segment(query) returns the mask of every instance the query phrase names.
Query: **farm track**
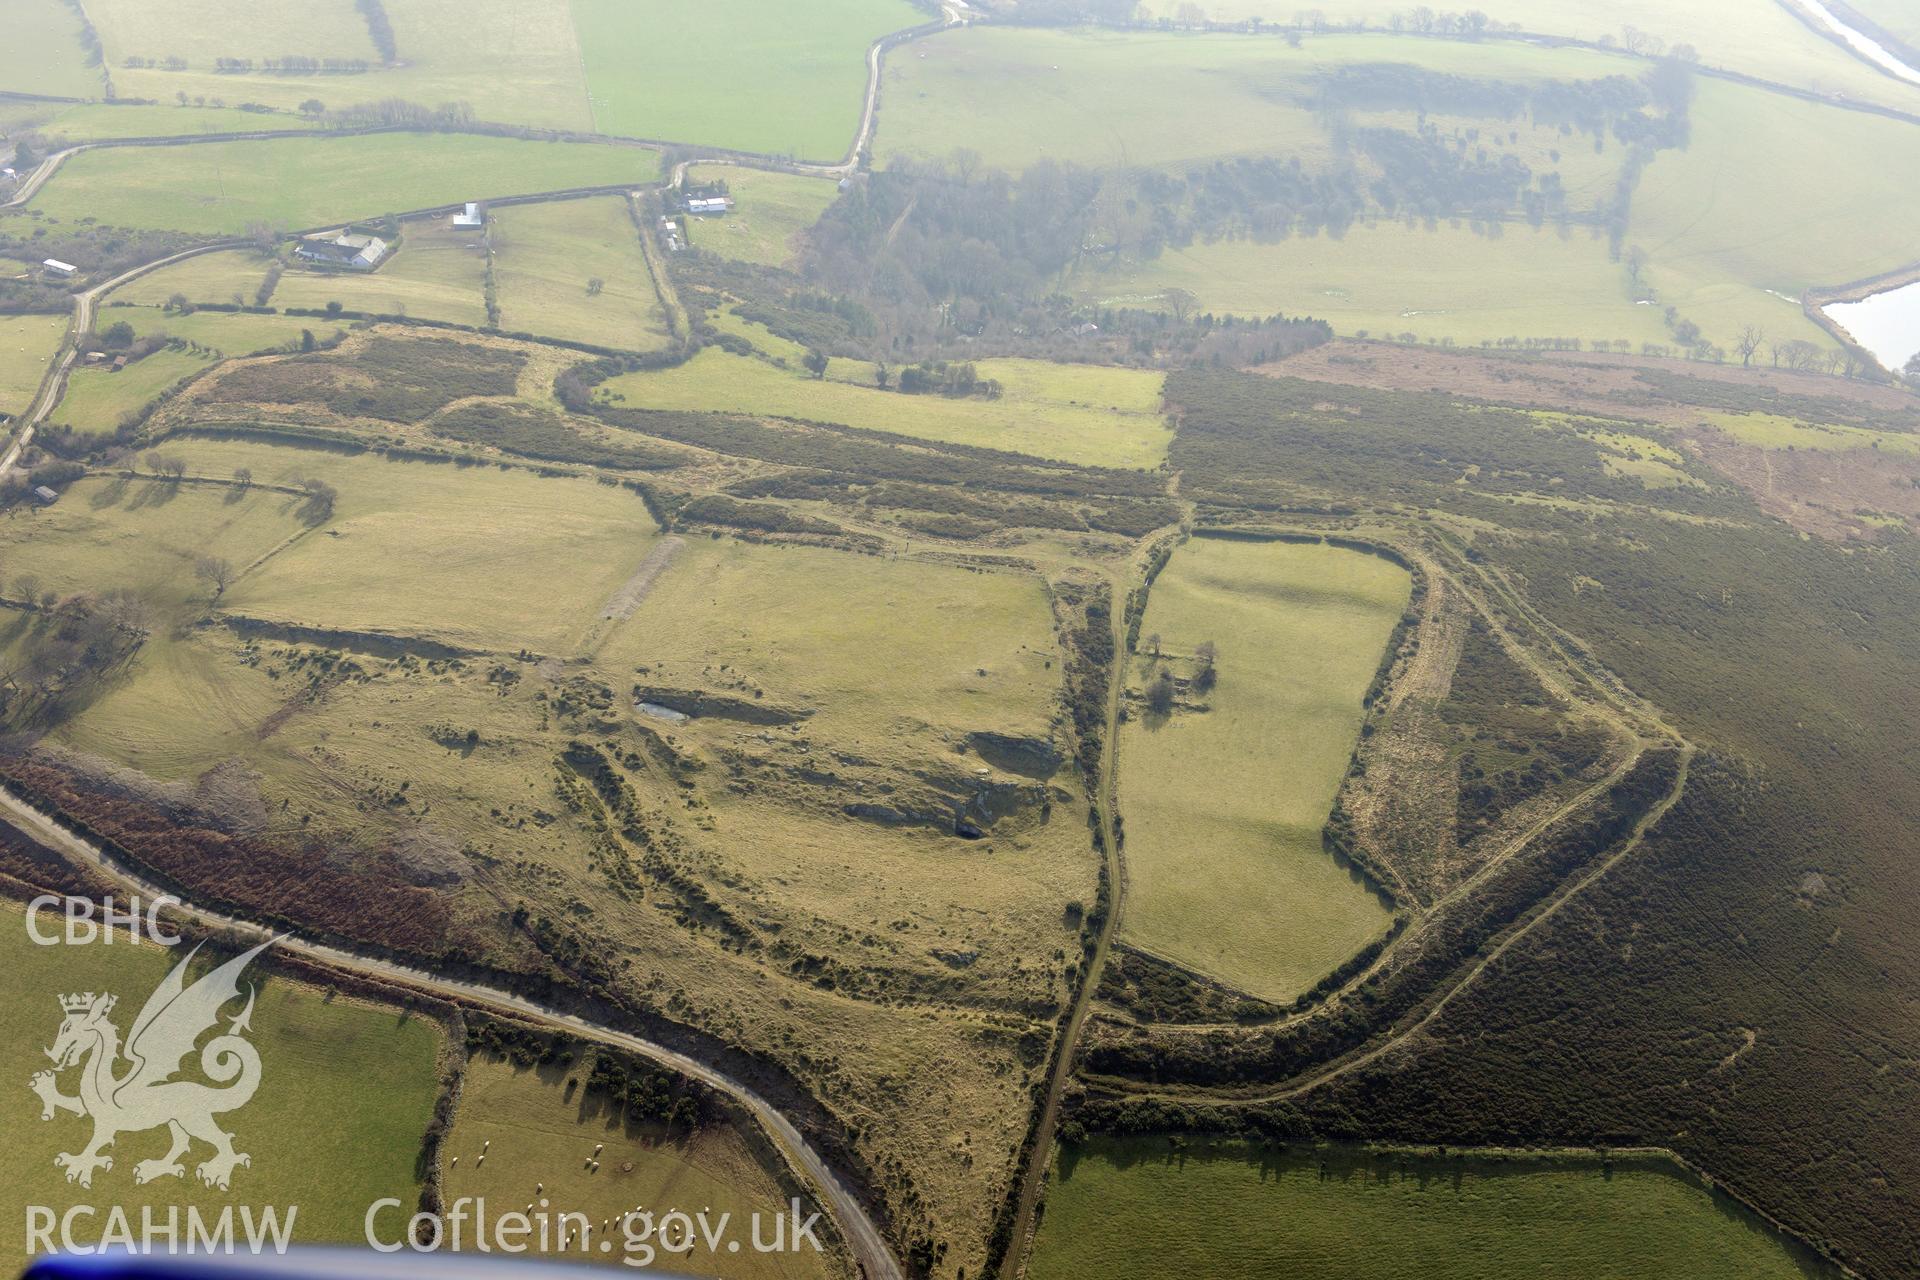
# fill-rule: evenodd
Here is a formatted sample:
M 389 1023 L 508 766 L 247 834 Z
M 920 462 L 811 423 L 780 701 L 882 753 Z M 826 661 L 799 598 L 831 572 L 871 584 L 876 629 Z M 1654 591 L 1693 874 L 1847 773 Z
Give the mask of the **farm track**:
M 68 378 L 77 359 L 79 341 L 92 327 L 95 302 L 102 295 L 150 272 L 192 257 L 236 247 L 243 242 L 224 241 L 176 253 L 136 267 L 74 295 L 74 311 L 63 346 L 43 379 L 35 400 L 18 419 L 14 437 L 0 458 L 0 481 L 11 474 L 32 438 L 37 427 L 58 403 L 64 393 Z
M 903 1275 L 883 1236 L 862 1205 L 786 1116 L 747 1085 L 691 1056 L 629 1032 L 481 984 L 457 980 L 340 947 L 286 935 L 276 944 L 283 950 L 330 969 L 424 991 L 466 1006 L 497 1012 L 643 1056 L 730 1096 L 747 1109 L 778 1143 L 792 1166 L 824 1194 L 826 1205 L 866 1280 L 900 1280 Z M 36 840 L 131 891 L 151 897 L 178 898 L 5 788 L 0 786 L 0 813 Z M 256 941 L 273 935 L 255 923 L 182 901 L 176 912 L 197 924 Z
M 1108 706 L 1097 800 L 1108 894 L 1105 917 L 1056 1048 L 1054 1065 L 1034 1128 L 1034 1140 L 1025 1169 L 1018 1171 L 1020 1190 L 1015 1202 L 1011 1241 L 999 1270 L 1004 1280 L 1016 1280 L 1024 1274 L 1057 1131 L 1061 1098 L 1074 1070 L 1079 1037 L 1094 1006 L 1096 989 L 1118 926 L 1123 889 L 1124 868 L 1117 837 L 1119 727 L 1129 660 L 1124 606 L 1110 613 L 1116 654 L 1109 676 Z M 1124 580 L 1114 579 L 1115 598 L 1123 604 L 1132 585 L 1145 577 L 1142 558 L 1161 538 L 1184 529 L 1184 523 L 1153 531 L 1137 543 Z

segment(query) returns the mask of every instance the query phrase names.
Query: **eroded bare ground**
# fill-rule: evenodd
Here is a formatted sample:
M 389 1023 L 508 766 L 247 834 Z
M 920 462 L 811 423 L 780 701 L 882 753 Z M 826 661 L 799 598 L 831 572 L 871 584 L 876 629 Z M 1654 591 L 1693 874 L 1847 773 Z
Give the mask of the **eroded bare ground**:
M 1456 857 L 1457 771 L 1450 758 L 1449 731 L 1441 717 L 1467 631 L 1468 613 L 1464 600 L 1444 577 L 1428 577 L 1413 653 L 1400 660 L 1388 689 L 1386 727 L 1370 741 L 1367 773 L 1349 780 L 1340 802 L 1354 822 L 1355 838 L 1365 862 L 1382 870 L 1399 896 L 1424 904 L 1433 900 L 1437 882 Z M 1416 860 L 1402 855 L 1415 849 L 1426 855 Z
M 1686 431 L 1681 446 L 1744 488 L 1762 510 L 1806 533 L 1832 540 L 1877 540 L 1905 530 L 1920 516 L 1920 456 L 1872 448 L 1844 449 L 1765 449 L 1708 426 Z
M 1768 389 L 1797 397 L 1840 399 L 1879 410 L 1911 411 L 1911 398 L 1896 388 L 1825 375 L 1694 362 L 1678 366 L 1671 360 L 1596 353 L 1498 353 L 1403 346 L 1348 339 L 1339 339 L 1254 370 L 1264 374 L 1388 390 L 1437 392 L 1453 396 L 1555 410 L 1582 412 L 1678 425 L 1699 422 L 1700 409 L 1673 403 L 1640 376 L 1643 372 L 1682 373 L 1687 377 Z

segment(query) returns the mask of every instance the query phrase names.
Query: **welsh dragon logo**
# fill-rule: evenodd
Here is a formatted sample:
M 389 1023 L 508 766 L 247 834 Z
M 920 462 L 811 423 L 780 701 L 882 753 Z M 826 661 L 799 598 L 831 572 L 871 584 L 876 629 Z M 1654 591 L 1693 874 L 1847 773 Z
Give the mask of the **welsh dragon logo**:
M 199 1050 L 199 1071 L 215 1085 L 175 1077 L 203 1034 L 217 1025 L 222 1009 L 242 994 L 239 976 L 272 939 L 232 959 L 188 986 L 186 972 L 197 946 L 159 983 L 134 1020 L 124 1045 L 110 1016 L 118 999 L 113 994 L 90 992 L 59 997 L 64 1016 L 53 1044 L 46 1052 L 55 1067 L 35 1074 L 29 1084 L 42 1101 L 44 1122 L 62 1111 L 93 1118 L 93 1140 L 80 1153 L 55 1155 L 68 1180 L 90 1188 L 95 1170 L 111 1171 L 114 1159 L 105 1153 L 120 1134 L 167 1126 L 171 1147 L 161 1158 L 141 1160 L 133 1167 L 136 1184 L 185 1175 L 181 1160 L 196 1139 L 213 1147 L 213 1154 L 195 1168 L 201 1182 L 226 1191 L 235 1167 L 250 1164 L 250 1156 L 235 1150 L 231 1136 L 213 1118 L 241 1107 L 254 1096 L 262 1076 L 258 1051 L 243 1036 L 249 1030 L 255 990 L 248 983 L 245 1008 Z M 77 1097 L 61 1094 L 56 1076 L 72 1067 L 80 1068 Z

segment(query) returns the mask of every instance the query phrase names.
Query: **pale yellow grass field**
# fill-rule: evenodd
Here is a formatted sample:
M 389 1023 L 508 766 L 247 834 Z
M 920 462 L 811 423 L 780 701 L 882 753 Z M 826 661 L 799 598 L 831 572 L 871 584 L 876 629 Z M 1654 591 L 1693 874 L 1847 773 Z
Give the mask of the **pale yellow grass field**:
M 1120 741 L 1120 806 L 1126 822 L 1125 864 L 1128 886 L 1120 927 L 1124 939 L 1267 999 L 1288 1000 L 1387 929 L 1389 914 L 1377 899 L 1323 851 L 1319 837 L 1360 727 L 1361 700 L 1411 589 L 1406 571 L 1370 555 L 1323 546 L 1194 539 L 1179 549 L 1153 586 L 1141 635 L 1159 634 L 1177 672 L 1192 670 L 1185 660 L 1203 640 L 1218 645 L 1218 682 L 1203 712 L 1183 709 L 1157 725 L 1137 702 Z M 1137 688 L 1153 676 L 1145 638 L 1132 675 Z

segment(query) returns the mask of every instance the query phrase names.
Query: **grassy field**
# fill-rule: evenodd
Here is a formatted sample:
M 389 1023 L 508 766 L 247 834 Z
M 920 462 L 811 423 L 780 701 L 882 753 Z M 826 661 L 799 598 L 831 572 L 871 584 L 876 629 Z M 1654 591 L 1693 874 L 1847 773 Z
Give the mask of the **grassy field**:
M 992 725 L 1009 734 L 1044 737 L 1051 676 L 1043 594 L 1037 581 L 1014 575 L 958 575 L 909 560 L 870 560 L 855 574 L 847 554 L 811 548 L 757 548 L 748 543 L 689 542 L 633 618 L 614 631 L 598 658 L 614 671 L 644 661 L 660 683 L 697 685 L 708 662 L 725 654 L 775 703 L 810 707 L 809 729 L 877 751 L 900 748 L 921 738 L 930 726 L 955 736 Z M 834 609 L 809 608 L 807 600 L 835 599 Z
M 41 1050 L 52 1043 L 62 1015 L 56 997 L 75 991 L 112 991 L 120 997 L 112 1019 L 124 1034 L 150 991 L 181 956 L 148 945 L 38 947 L 30 944 L 19 908 L 0 906 L 0 949 L 10 977 L 0 1004 L 0 1063 L 18 1090 L 9 1128 L 13 1153 L 0 1187 L 7 1203 L 45 1205 L 60 1213 L 73 1204 L 123 1205 L 138 1225 L 141 1206 L 196 1205 L 210 1219 L 230 1205 L 297 1207 L 295 1240 L 359 1243 L 365 1207 L 380 1196 L 397 1196 L 411 1208 L 419 1193 L 415 1162 L 437 1091 L 435 1061 L 441 1037 L 437 1024 L 253 970 L 248 975 L 259 988 L 250 1038 L 261 1054 L 260 1090 L 246 1106 L 219 1117 L 252 1164 L 234 1171 L 231 1193 L 201 1187 L 189 1163 L 186 1176 L 135 1186 L 133 1164 L 165 1154 L 167 1136 L 160 1130 L 124 1133 L 113 1147 L 114 1169 L 96 1174 L 91 1190 L 69 1184 L 52 1160 L 56 1153 L 82 1150 L 91 1122 L 65 1113 L 44 1124 L 24 1084 L 48 1063 Z M 0 1243 L 0 1266 L 20 1267 L 25 1239 L 11 1230 Z M 197 1142 L 188 1161 L 205 1160 L 209 1149 Z M 69 1071 L 60 1082 L 72 1093 L 76 1076 Z M 104 1224 L 104 1210 L 91 1221 L 96 1233 Z
M 12 91 L 66 97 L 95 97 L 103 91 L 103 82 L 98 67 L 89 67 L 80 41 L 81 25 L 71 8 L 59 0 L 12 0 L 6 15 L 6 39 L 0 43 L 0 84 Z
M 220 142 L 185 146 L 90 151 L 72 158 L 34 200 L 36 210 L 68 222 L 88 216 L 113 225 L 163 228 L 211 234 L 239 233 L 256 220 L 287 228 L 301 228 L 474 199 L 583 186 L 649 182 L 658 179 L 658 155 L 647 150 L 591 144 L 535 142 L 476 135 L 383 135 Z
M 484 1054 L 473 1059 L 463 1080 L 460 1110 L 443 1150 L 443 1161 L 460 1158 L 446 1173 L 447 1197 L 478 1196 L 505 1213 L 539 1199 L 534 1188 L 543 1184 L 550 1214 L 583 1213 L 591 1224 L 588 1240 L 611 1239 L 617 1252 L 625 1239 L 620 1219 L 641 1205 L 657 1219 L 675 1209 L 692 1216 L 705 1210 L 710 1224 L 727 1213 L 740 1247 L 731 1254 L 699 1244 L 689 1252 L 661 1255 L 658 1263 L 683 1273 L 767 1280 L 844 1274 L 831 1255 L 811 1252 L 764 1254 L 751 1250 L 750 1219 L 756 1213 L 767 1223 L 788 1204 L 778 1170 L 768 1168 L 738 1131 L 727 1125 L 708 1125 L 690 1135 L 672 1134 L 657 1125 L 628 1123 L 579 1092 L 588 1067 L 521 1068 Z M 601 1147 L 598 1172 L 585 1167 L 590 1154 Z
M 194 302 L 230 302 L 236 294 L 250 306 L 270 264 L 267 258 L 254 250 L 225 250 L 200 254 L 140 276 L 113 291 L 108 301 L 161 306 L 177 295 Z
M 1386 929 L 1386 908 L 1323 852 L 1319 836 L 1360 726 L 1361 700 L 1410 591 L 1406 571 L 1376 557 L 1331 547 L 1196 539 L 1180 548 L 1152 588 L 1131 684 L 1137 690 L 1155 676 L 1145 637 L 1161 635 L 1169 667 L 1182 679 L 1197 669 L 1190 655 L 1206 640 L 1218 647 L 1218 684 L 1211 693 L 1184 695 L 1209 707 L 1203 712 L 1182 706 L 1162 722 L 1136 702 L 1120 742 L 1120 803 L 1126 819 L 1128 891 L 1120 924 L 1123 938 L 1267 999 L 1290 999 Z
M 736 209 L 725 217 L 698 217 L 685 219 L 691 245 L 729 258 L 772 266 L 790 266 L 799 234 L 812 226 L 838 195 L 833 180 L 727 166 L 708 165 L 689 168 L 687 179 L 689 186 L 724 180 L 736 201 Z
M 1635 200 L 1630 237 L 1651 256 L 1646 277 L 1663 303 L 1674 305 L 1724 344 L 1745 321 L 1761 324 L 1774 337 L 1824 338 L 1791 304 L 1791 317 L 1764 290 L 1796 299 L 1807 288 L 1850 281 L 1897 267 L 1915 257 L 1909 226 L 1897 204 L 1883 198 L 1888 184 L 1904 189 L 1920 181 L 1920 130 L 1902 123 L 1714 81 L 1701 81 L 1693 110 L 1692 144 L 1686 151 L 1665 153 L 1648 167 Z M 1792 166 L 1780 164 L 1782 154 L 1797 157 Z
M 317 476 L 336 486 L 340 495 L 325 537 L 303 539 L 230 588 L 223 607 L 249 616 L 323 627 L 433 637 L 454 645 L 550 651 L 565 647 L 644 557 L 656 526 L 636 495 L 583 480 L 537 478 L 525 472 L 469 469 L 292 451 L 265 446 L 197 442 L 187 456 L 224 475 L 246 464 L 262 482 L 285 482 L 295 476 Z M 475 518 L 485 512 L 485 536 L 475 536 Z
M 68 317 L 61 315 L 17 315 L 0 318 L 0 413 L 17 414 L 25 410 L 41 383 L 48 365 L 61 346 L 68 324 Z
M 299 340 L 303 331 L 311 331 L 321 340 L 341 331 L 341 327 L 314 318 L 201 310 L 185 314 L 170 312 L 152 306 L 110 307 L 96 312 L 96 328 L 103 328 L 124 320 L 141 336 L 170 336 L 197 343 L 224 356 L 235 357 L 267 352 Z
M 1223 241 L 1163 252 L 1157 259 L 1084 274 L 1075 281 L 1076 290 L 1099 303 L 1156 306 L 1166 288 L 1185 287 L 1198 297 L 1201 309 L 1248 316 L 1279 314 L 1322 317 L 1343 334 L 1402 335 L 1477 343 L 1509 337 L 1578 337 L 1583 340 L 1627 338 L 1633 344 L 1669 341 L 1659 308 L 1634 305 L 1624 269 L 1608 260 L 1607 245 L 1582 228 L 1567 235 L 1515 225 L 1495 239 L 1447 223 L 1435 230 L 1383 222 L 1351 229 L 1345 236 L 1294 237 L 1275 243 Z M 1797 308 L 1775 299 L 1780 311 L 1797 316 Z
M 721 0 L 704 6 L 639 8 L 619 0 L 573 0 L 573 13 L 585 65 L 595 129 L 608 134 L 702 144 L 823 161 L 841 159 L 854 139 L 863 106 L 867 47 L 882 34 L 926 23 L 928 16 L 900 0 L 819 0 L 801 8 L 775 0 Z M 647 75 L 634 75 L 636 65 L 648 68 Z
M 394 314 L 479 326 L 486 324 L 485 291 L 486 246 L 484 234 L 453 229 L 449 218 L 405 222 L 401 248 L 373 274 L 320 272 L 289 265 L 270 300 L 278 308 L 322 308 L 337 300 L 347 309 L 386 315 Z
M 117 0 L 95 17 L 120 94 L 172 102 L 177 95 L 257 102 L 289 110 L 314 97 L 333 108 L 394 98 L 430 105 L 465 101 L 484 120 L 581 130 L 591 126 L 577 40 L 566 0 L 388 0 L 384 6 L 394 31 L 398 65 L 381 66 L 363 23 L 349 5 L 331 5 L 307 36 L 310 13 L 228 0 L 195 0 L 168 10 L 176 30 L 155 30 L 155 11 L 132 0 Z M 212 65 L 221 56 L 260 58 L 288 54 L 367 57 L 372 69 L 355 75 L 217 74 Z M 176 56 L 190 61 L 185 71 L 123 67 L 125 57 Z
M 1583 0 L 1499 0 L 1480 9 L 1496 22 L 1519 25 L 1523 30 L 1588 40 L 1620 40 L 1628 26 L 1661 40 L 1664 47 L 1692 43 L 1705 65 L 1729 68 L 1766 79 L 1890 105 L 1911 107 L 1911 92 L 1868 67 L 1831 42 L 1816 35 L 1781 5 L 1740 0 L 1708 0 L 1676 6 L 1660 0 L 1627 0 L 1602 6 Z M 1362 21 L 1384 30 L 1392 17 L 1409 13 L 1393 0 L 1331 0 L 1312 9 L 1331 25 Z M 1201 6 L 1214 21 L 1241 21 L 1250 17 L 1293 24 L 1302 10 L 1287 0 L 1211 0 Z M 1144 7 L 1155 16 L 1172 17 L 1177 7 L 1175 0 L 1148 0 Z M 1882 0 L 1891 8 L 1904 0 Z
M 76 367 L 69 377 L 66 389 L 50 419 L 91 434 L 112 431 L 124 417 L 139 410 L 166 390 L 208 365 L 209 359 L 184 350 L 162 349 L 116 372 L 104 368 Z
M 1120 467 L 1154 467 L 1162 461 L 1171 435 L 1158 409 L 1158 373 L 1020 360 L 987 360 L 976 363 L 981 377 L 1000 379 L 1005 389 L 1000 399 L 910 396 L 840 379 L 871 374 L 871 367 L 837 362 L 835 378 L 815 379 L 803 372 L 709 348 L 684 365 L 668 370 L 621 375 L 603 384 L 603 393 L 630 407 L 731 411 L 833 422 L 871 430 L 1013 451 L 1072 462 Z
M 1282 1275 L 1299 1280 L 1331 1280 L 1362 1275 L 1387 1280 L 1491 1280 L 1526 1275 L 1577 1275 L 1586 1280 L 1646 1280 L 1682 1274 L 1702 1280 L 1754 1280 L 1822 1275 L 1781 1239 L 1662 1160 L 1624 1160 L 1606 1168 L 1589 1159 L 1388 1156 L 1345 1150 L 1289 1152 L 1224 1144 L 1171 1148 L 1164 1137 L 1094 1143 L 1062 1154 L 1028 1272 L 1036 1280 L 1202 1275 L 1228 1280 Z
M 261 59 L 291 53 L 320 59 L 359 59 L 377 63 L 379 56 L 364 21 L 351 5 L 320 5 L 291 22 L 289 14 L 242 0 L 191 0 L 160 8 L 134 0 L 90 0 L 88 12 L 110 50 L 116 71 L 126 56 L 162 59 L 175 55 L 204 70 L 221 57 Z
M 50 139 L 68 143 L 102 140 L 318 128 L 315 120 L 292 113 L 263 114 L 232 109 L 98 103 L 74 104 L 22 101 L 0 102 L 0 128 L 10 133 L 32 128 Z
M 1455 74 L 1529 81 L 1602 76 L 1627 69 L 1614 57 L 1576 49 L 1542 50 L 1495 44 L 1460 44 L 1380 36 L 1319 37 L 1297 50 L 1272 37 L 974 27 L 924 40 L 888 59 L 875 151 L 881 164 L 898 155 L 941 156 L 968 147 L 994 165 L 1021 169 L 1044 157 L 1102 167 L 1174 167 L 1229 157 L 1280 153 L 1312 166 L 1332 154 L 1321 118 L 1303 99 L 1316 76 L 1352 63 L 1405 60 Z
M 1912 0 L 1851 0 L 1851 7 L 1909 45 L 1920 46 L 1920 4 Z
M 1702 414 L 1703 420 L 1741 442 L 1772 450 L 1796 449 L 1817 451 L 1871 449 L 1901 454 L 1920 454 L 1920 439 L 1910 434 L 1882 431 L 1850 426 L 1808 422 L 1773 414 L 1721 412 Z
M 490 233 L 503 330 L 523 331 L 628 350 L 651 350 L 667 344 L 671 335 L 624 196 L 514 206 L 494 212 Z M 596 278 L 602 284 L 596 292 L 588 284 Z

